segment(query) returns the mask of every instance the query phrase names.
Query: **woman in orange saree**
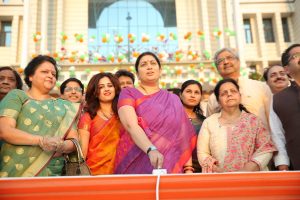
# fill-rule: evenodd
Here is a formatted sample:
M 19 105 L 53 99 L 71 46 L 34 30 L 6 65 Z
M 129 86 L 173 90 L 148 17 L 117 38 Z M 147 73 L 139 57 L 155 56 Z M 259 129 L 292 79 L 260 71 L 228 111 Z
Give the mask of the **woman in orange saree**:
M 110 73 L 100 73 L 93 76 L 88 85 L 86 95 L 86 103 L 85 112 L 81 117 L 78 126 L 82 149 L 87 163 L 91 170 L 92 175 L 109 174 L 113 174 L 115 160 L 116 148 L 119 141 L 119 136 L 120 122 L 117 115 L 117 104 L 120 88 L 118 80 Z

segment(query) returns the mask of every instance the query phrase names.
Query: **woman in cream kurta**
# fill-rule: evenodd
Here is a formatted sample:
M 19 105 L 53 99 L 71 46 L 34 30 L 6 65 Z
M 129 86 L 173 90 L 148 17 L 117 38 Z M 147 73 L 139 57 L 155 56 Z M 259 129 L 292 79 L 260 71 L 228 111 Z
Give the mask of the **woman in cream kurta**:
M 270 138 L 270 135 L 260 119 L 248 112 L 240 103 L 240 95 L 237 83 L 231 79 L 224 79 L 218 83 L 214 91 L 219 102 L 222 107 L 221 112 L 214 114 L 205 120 L 202 126 L 198 139 L 197 150 L 198 148 L 198 158 L 204 173 L 215 172 L 251 171 L 267 170 L 267 165 L 271 158 L 274 151 L 276 150 Z

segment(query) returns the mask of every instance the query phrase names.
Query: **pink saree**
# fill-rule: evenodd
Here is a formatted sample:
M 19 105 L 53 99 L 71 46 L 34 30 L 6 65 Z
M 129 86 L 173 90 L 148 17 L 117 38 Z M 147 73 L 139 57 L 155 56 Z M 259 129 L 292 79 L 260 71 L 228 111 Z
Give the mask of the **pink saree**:
M 143 95 L 141 92 L 134 88 L 127 88 L 122 90 L 119 98 L 118 107 L 119 108 L 126 105 L 134 107 L 137 115 L 139 124 L 143 129 L 150 140 L 164 156 L 164 162 L 162 168 L 167 169 L 167 173 L 181 173 L 183 170 L 183 166 L 189 159 L 196 144 L 196 135 L 192 125 L 188 119 L 180 101 L 177 96 L 166 91 L 161 90 L 151 95 Z M 120 139 L 116 154 L 115 173 L 118 174 L 147 174 L 152 173 L 153 168 L 150 163 L 148 156 L 139 148 L 135 144 L 131 138 L 129 133 L 124 130 L 120 134 Z

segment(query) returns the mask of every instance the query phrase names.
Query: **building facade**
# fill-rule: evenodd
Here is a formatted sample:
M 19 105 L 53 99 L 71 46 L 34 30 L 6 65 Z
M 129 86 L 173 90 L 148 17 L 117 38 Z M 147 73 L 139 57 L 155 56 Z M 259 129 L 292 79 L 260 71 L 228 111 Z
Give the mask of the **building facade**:
M 281 53 L 292 43 L 300 43 L 300 1 L 290 0 L 148 0 L 0 0 L 0 66 L 10 65 L 24 68 L 32 56 L 39 54 L 48 54 L 54 56 L 62 67 L 62 75 L 61 80 L 73 75 L 86 81 L 94 73 L 101 71 L 113 71 L 119 68 L 126 68 L 131 69 L 136 55 L 142 50 L 151 50 L 156 51 L 165 64 L 165 76 L 166 80 L 172 79 L 175 85 L 166 81 L 167 87 L 176 86 L 176 83 L 188 78 L 201 77 L 199 80 L 206 82 L 216 82 L 217 78 L 212 61 L 213 53 L 223 47 L 230 47 L 235 48 L 239 51 L 242 67 L 247 70 L 255 70 L 261 73 L 265 67 L 280 62 Z M 153 34 L 150 39 L 145 31 Z M 154 34 L 154 30 L 161 33 Z

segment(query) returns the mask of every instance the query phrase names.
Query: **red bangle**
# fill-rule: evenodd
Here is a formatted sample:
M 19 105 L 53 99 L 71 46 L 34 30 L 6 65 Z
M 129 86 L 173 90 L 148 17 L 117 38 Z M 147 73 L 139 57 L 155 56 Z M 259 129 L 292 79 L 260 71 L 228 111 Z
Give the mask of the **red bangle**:
M 194 172 L 195 171 L 193 167 L 191 166 L 184 166 L 183 171 L 185 172 L 189 170 Z

